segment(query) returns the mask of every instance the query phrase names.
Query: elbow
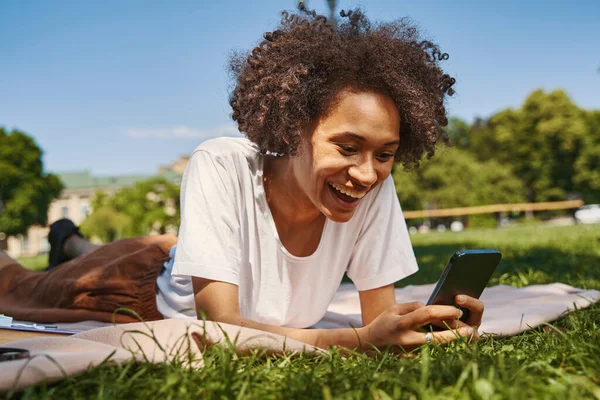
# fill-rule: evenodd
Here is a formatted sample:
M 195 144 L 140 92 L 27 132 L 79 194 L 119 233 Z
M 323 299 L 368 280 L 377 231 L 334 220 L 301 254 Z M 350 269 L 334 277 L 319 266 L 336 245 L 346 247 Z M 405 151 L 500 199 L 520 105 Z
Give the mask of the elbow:
M 215 323 L 216 322 L 226 323 L 232 325 L 243 326 L 243 320 L 241 316 L 240 315 L 230 314 L 221 314 L 215 319 Z
M 214 312 L 210 313 L 202 310 L 197 310 L 198 319 L 201 320 L 210 321 L 240 326 L 243 326 L 242 317 L 238 314 L 232 313 Z

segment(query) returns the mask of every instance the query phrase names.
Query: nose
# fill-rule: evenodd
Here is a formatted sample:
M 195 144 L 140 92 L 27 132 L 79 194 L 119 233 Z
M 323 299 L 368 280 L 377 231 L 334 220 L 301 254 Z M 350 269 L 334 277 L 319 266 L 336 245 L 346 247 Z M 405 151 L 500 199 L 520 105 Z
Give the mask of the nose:
M 349 170 L 350 177 L 356 181 L 360 185 L 367 188 L 375 184 L 377 180 L 377 171 L 374 165 L 374 160 L 368 159 L 363 161 L 359 164 L 352 166 Z

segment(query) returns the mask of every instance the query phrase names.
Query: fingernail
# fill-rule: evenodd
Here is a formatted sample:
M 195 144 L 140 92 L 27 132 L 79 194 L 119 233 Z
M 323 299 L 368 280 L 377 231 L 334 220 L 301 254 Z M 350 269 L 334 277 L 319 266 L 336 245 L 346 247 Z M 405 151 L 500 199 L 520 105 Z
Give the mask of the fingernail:
M 460 318 L 463 314 L 463 311 L 461 309 L 457 309 L 458 311 L 459 316 Z
M 457 302 L 462 303 L 466 301 L 466 297 L 463 295 L 458 295 L 456 298 L 456 300 Z

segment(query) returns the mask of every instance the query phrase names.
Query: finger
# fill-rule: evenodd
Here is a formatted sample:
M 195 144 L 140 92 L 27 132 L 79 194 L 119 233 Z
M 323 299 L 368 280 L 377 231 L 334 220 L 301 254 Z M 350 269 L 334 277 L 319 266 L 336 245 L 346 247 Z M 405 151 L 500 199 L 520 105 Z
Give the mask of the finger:
M 461 310 L 452 306 L 434 305 L 432 306 L 427 306 L 419 308 L 405 315 L 400 319 L 398 327 L 401 329 L 421 327 L 434 321 L 459 319 L 462 314 Z
M 458 329 L 464 327 L 468 327 L 469 325 L 457 318 L 456 319 L 446 320 L 441 320 L 433 321 L 431 324 L 444 329 Z
M 192 332 L 191 335 L 193 340 L 194 340 L 198 347 L 201 352 L 205 351 L 208 348 L 214 345 L 216 343 L 207 335 L 201 335 L 197 332 Z
M 404 315 L 414 311 L 421 308 L 425 307 L 425 304 L 421 302 L 416 301 L 414 302 L 409 303 L 397 304 L 393 305 L 390 309 L 393 313 L 400 315 Z
M 475 326 L 481 325 L 482 318 L 484 310 L 484 304 L 481 300 L 465 295 L 457 295 L 455 298 L 456 303 L 462 307 L 466 308 L 470 311 L 468 320 L 466 321 L 468 325 Z
M 454 330 L 449 330 L 429 333 L 430 342 L 441 344 L 447 344 L 457 339 L 462 337 L 471 338 L 475 338 L 477 330 L 472 327 L 467 326 Z M 427 343 L 427 332 L 426 334 L 422 334 L 423 344 Z

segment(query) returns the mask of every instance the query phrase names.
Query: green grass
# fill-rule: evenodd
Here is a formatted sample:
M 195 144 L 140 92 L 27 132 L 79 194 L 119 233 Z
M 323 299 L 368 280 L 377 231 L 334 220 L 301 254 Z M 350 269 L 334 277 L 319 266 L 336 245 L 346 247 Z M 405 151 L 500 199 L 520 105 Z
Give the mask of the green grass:
M 600 225 L 579 225 L 564 227 L 557 227 L 545 225 L 483 230 L 468 230 L 458 233 L 434 233 L 412 236 L 412 241 L 421 269 L 417 274 L 402 281 L 400 285 L 431 283 L 437 280 L 451 255 L 457 250 L 475 248 L 496 248 L 503 254 L 503 258 L 490 284 L 509 284 L 515 286 L 560 282 L 587 289 L 600 289 Z
M 570 314 L 544 329 L 536 329 L 514 337 L 500 339 L 484 338 L 471 347 L 459 341 L 446 347 L 424 346 L 412 353 L 412 357 L 403 357 L 383 352 L 373 359 L 363 355 L 342 356 L 336 349 L 318 357 L 301 355 L 268 357 L 261 354 L 241 357 L 225 349 L 215 347 L 204 352 L 205 368 L 190 371 L 177 365 L 128 364 L 117 366 L 105 365 L 53 385 L 42 385 L 15 395 L 22 398 L 186 399 L 207 398 L 287 398 L 410 399 L 459 398 L 504 399 L 527 398 L 560 399 L 600 398 L 600 305 Z M 600 289 L 600 227 L 591 225 L 567 227 L 532 227 L 430 234 L 412 236 L 421 269 L 419 273 L 403 281 L 402 285 L 435 282 L 452 252 L 462 248 L 498 248 L 505 256 L 492 282 L 519 286 L 557 281 L 581 287 Z
M 48 265 L 48 255 L 37 255 L 39 256 L 27 257 L 23 257 L 16 259 L 20 264 L 26 268 L 38 271 L 44 270 Z

